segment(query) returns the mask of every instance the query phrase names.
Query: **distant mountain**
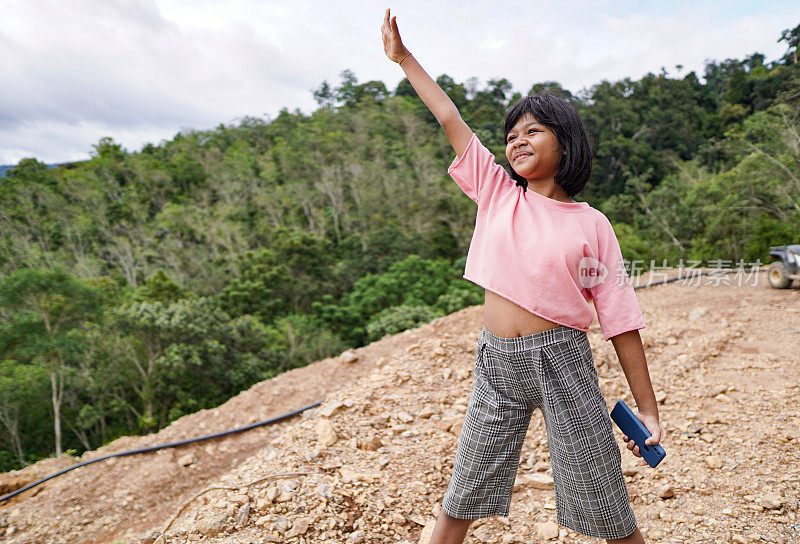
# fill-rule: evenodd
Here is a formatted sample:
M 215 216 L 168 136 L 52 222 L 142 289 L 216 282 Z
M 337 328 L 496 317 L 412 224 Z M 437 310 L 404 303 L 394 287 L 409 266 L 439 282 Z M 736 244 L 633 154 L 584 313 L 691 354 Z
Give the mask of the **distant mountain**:
M 5 177 L 7 171 L 17 165 L 0 165 L 0 178 Z M 81 162 L 86 162 L 84 161 L 71 161 L 69 162 L 50 164 L 46 165 L 50 168 L 54 168 L 60 166 L 71 164 L 77 164 Z

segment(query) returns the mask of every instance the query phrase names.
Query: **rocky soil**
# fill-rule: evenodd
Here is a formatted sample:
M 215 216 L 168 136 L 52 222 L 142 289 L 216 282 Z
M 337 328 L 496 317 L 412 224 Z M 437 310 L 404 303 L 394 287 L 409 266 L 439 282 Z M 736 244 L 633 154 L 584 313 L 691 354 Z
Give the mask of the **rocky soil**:
M 104 461 L 67 473 L 0 505 L 0 543 L 267 543 L 424 543 L 431 530 L 450 476 L 461 423 L 472 385 L 476 342 L 482 326 L 482 307 L 475 306 L 334 358 L 323 360 L 255 385 L 218 408 L 184 417 L 157 434 L 120 439 L 77 460 L 66 455 L 0 477 L 5 492 L 78 462 L 120 451 L 208 434 L 262 420 L 326 398 L 322 405 L 276 425 L 182 447 Z M 640 331 L 659 404 L 667 456 L 656 469 L 638 466 L 617 430 L 631 502 L 647 542 L 688 543 L 800 542 L 800 455 L 800 289 L 771 290 L 762 272 L 754 285 L 716 278 L 671 283 L 636 291 L 648 327 Z M 543 422 L 537 411 L 527 433 L 509 518 L 493 517 L 473 523 L 467 543 L 601 542 L 556 525 L 552 477 Z M 603 393 L 610 409 L 619 398 L 635 406 L 611 343 L 604 342 L 596 320 L 589 333 Z

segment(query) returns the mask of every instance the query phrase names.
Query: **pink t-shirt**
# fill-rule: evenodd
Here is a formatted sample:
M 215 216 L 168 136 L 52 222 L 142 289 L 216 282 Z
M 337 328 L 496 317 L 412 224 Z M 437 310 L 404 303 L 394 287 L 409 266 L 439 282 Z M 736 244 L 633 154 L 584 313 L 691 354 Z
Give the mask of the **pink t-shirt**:
M 447 171 L 467 196 L 478 204 L 476 223 L 463 277 L 511 301 L 532 313 L 556 323 L 587 331 L 595 316 L 588 302 L 593 301 L 605 340 L 627 331 L 645 328 L 644 320 L 626 270 L 620 248 L 611 224 L 603 213 L 584 202 L 567 203 L 548 198 L 531 189 L 523 191 L 501 166 L 496 164 L 494 156 L 473 133 L 463 156 L 455 159 Z

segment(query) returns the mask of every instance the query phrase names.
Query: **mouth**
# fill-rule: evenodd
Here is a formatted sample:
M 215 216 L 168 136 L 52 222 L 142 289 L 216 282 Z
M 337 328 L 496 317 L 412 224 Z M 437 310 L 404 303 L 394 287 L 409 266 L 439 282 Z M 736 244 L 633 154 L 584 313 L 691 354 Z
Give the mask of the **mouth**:
M 523 152 L 521 153 L 519 153 L 513 156 L 513 160 L 516 161 L 523 158 L 530 156 L 531 156 L 531 153 Z

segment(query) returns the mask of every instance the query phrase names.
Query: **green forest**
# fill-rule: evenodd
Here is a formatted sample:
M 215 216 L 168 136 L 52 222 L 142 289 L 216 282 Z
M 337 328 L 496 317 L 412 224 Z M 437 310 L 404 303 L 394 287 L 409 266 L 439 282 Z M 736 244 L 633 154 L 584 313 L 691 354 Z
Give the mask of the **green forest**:
M 319 106 L 309 115 L 287 109 L 270 118 L 247 117 L 211 130 L 187 130 L 133 153 L 106 136 L 94 144 L 91 160 L 51 168 L 34 158 L 22 159 L 0 181 L 0 471 L 19 468 L 45 457 L 94 449 L 120 436 L 155 432 L 183 415 L 216 406 L 261 380 L 482 302 L 483 290 L 462 278 L 477 209 L 445 172 L 455 156 L 441 129 L 405 79 L 391 90 L 381 81 L 361 82 L 349 69 L 335 82 L 323 82 L 312 92 Z M 574 95 L 554 81 L 531 83 L 528 94 L 548 90 L 569 98 L 581 114 L 596 150 L 592 178 L 577 197 L 609 216 L 626 259 L 662 266 L 691 260 L 768 261 L 768 246 L 800 242 L 800 65 L 797 61 L 800 24 L 775 37 L 788 48 L 783 58 L 769 62 L 758 52 L 745 58 L 707 61 L 702 77 L 679 66 L 634 80 L 602 81 Z M 506 79 L 456 81 L 443 74 L 437 80 L 459 108 L 464 119 L 505 166 L 502 123 L 507 107 L 522 96 Z

